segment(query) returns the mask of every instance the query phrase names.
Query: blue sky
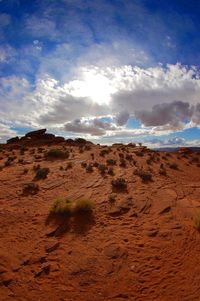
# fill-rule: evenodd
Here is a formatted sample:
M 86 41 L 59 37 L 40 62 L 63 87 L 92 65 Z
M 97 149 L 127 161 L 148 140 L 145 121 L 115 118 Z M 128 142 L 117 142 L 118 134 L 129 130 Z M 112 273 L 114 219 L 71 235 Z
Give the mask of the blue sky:
M 199 145 L 200 129 L 200 80 L 199 76 L 200 48 L 199 34 L 200 30 L 200 2 L 195 0 L 108 0 L 89 1 L 77 0 L 37 0 L 0 0 L 0 142 L 16 135 L 21 135 L 27 130 L 45 127 L 51 132 L 68 137 L 81 136 L 100 143 L 110 143 L 118 141 L 127 142 L 133 141 L 143 142 L 153 147 L 168 145 Z

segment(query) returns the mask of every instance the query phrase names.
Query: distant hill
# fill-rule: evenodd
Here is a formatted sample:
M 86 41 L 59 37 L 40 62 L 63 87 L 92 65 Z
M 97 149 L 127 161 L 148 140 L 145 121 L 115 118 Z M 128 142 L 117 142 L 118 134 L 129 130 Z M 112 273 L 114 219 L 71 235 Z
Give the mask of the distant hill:
M 181 148 L 177 147 L 176 148 L 170 147 L 162 147 L 160 148 L 154 148 L 153 150 L 164 152 L 176 152 Z M 196 152 L 200 153 L 200 147 L 186 147 L 189 149 L 194 152 Z

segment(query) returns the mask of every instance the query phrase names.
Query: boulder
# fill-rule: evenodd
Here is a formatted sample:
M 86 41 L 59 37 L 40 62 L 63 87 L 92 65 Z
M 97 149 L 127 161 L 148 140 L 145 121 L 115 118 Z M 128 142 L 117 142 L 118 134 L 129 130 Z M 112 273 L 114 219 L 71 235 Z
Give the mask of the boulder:
M 17 136 L 12 138 L 11 138 L 7 140 L 7 144 L 15 143 L 19 142 L 19 137 Z
M 29 132 L 24 136 L 28 137 L 35 137 L 43 135 L 46 131 L 46 129 L 39 129 L 41 130 L 37 130 Z

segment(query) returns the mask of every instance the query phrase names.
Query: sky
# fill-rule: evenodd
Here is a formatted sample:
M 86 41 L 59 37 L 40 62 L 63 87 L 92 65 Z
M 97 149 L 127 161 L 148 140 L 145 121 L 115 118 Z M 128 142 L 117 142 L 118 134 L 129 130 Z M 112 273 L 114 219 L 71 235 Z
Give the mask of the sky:
M 0 143 L 5 142 L 9 137 L 21 136 L 28 131 L 46 127 L 49 132 L 71 138 L 82 137 L 97 143 L 108 144 L 120 142 L 141 142 L 149 147 L 182 146 L 200 146 L 200 41 L 199 37 L 200 27 L 200 1 L 195 0 L 58 0 L 0 0 Z

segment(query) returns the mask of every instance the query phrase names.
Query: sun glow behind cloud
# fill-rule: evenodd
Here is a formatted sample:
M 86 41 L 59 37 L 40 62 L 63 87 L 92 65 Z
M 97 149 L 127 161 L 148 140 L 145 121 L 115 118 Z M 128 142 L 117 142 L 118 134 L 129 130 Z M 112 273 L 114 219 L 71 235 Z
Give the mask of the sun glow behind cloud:
M 111 83 L 108 77 L 106 74 L 102 74 L 99 69 L 100 68 L 92 67 L 87 68 L 83 68 L 79 71 L 81 72 L 80 79 L 74 80 L 70 82 L 71 83 L 65 85 L 66 90 L 73 96 L 78 97 L 88 97 L 94 102 L 100 105 L 107 105 L 110 103 L 111 99 L 111 94 L 115 93 L 117 90 Z

